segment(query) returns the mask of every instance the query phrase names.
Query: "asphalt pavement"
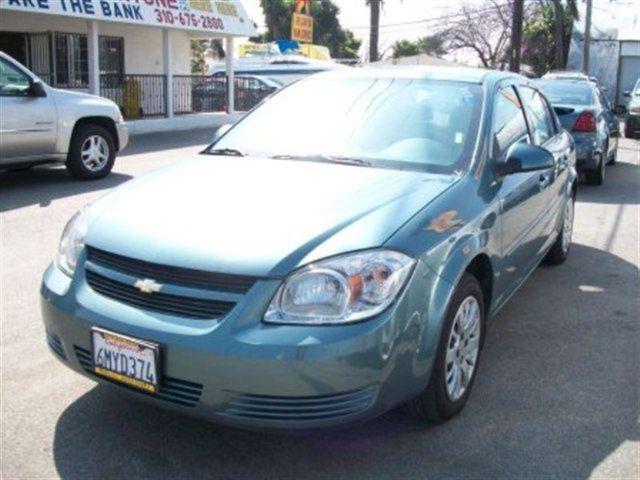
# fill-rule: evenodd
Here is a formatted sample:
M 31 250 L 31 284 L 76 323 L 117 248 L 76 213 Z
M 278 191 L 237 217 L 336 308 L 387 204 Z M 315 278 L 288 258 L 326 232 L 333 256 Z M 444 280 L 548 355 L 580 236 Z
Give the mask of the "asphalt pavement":
M 639 404 L 640 380 L 639 254 L 640 142 L 625 139 L 620 142 L 618 164 L 608 169 L 604 187 L 580 185 L 576 213 L 574 240 L 569 260 L 560 267 L 540 267 L 489 326 L 475 388 L 464 412 L 449 423 L 436 427 L 420 424 L 399 409 L 371 422 L 338 431 L 292 436 L 250 432 L 230 429 L 152 407 L 79 376 L 60 364 L 47 349 L 39 307 L 39 288 L 42 272 L 53 258 L 64 223 L 82 205 L 135 176 L 197 152 L 212 136 L 209 130 L 137 137 L 118 161 L 113 174 L 104 180 L 89 183 L 70 180 L 63 168 L 42 168 L 0 175 L 0 281 L 1 436 L 0 478 L 62 478 L 67 479 L 176 478 L 478 478 L 640 479 Z

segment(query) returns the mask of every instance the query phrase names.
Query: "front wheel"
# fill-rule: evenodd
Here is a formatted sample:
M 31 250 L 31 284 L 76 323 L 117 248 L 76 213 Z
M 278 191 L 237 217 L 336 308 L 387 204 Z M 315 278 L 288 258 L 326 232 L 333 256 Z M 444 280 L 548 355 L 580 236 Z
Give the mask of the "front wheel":
M 571 194 L 567 199 L 564 207 L 562 228 L 556 240 L 551 248 L 548 252 L 545 258 L 545 263 L 552 265 L 558 265 L 564 262 L 568 257 L 571 244 L 575 206 L 575 200 Z
M 479 357 L 484 335 L 485 319 L 482 290 L 478 281 L 474 276 L 465 273 L 456 288 L 443 326 L 440 340 L 430 379 L 425 390 L 407 405 L 410 411 L 420 419 L 433 423 L 441 423 L 451 418 L 461 411 L 469 397 L 478 368 Z
M 108 130 L 101 126 L 97 125 L 83 125 L 77 129 L 72 140 L 66 164 L 68 170 L 73 177 L 84 180 L 98 179 L 104 177 L 109 174 L 113 167 L 115 161 L 116 151 L 115 141 L 113 136 Z

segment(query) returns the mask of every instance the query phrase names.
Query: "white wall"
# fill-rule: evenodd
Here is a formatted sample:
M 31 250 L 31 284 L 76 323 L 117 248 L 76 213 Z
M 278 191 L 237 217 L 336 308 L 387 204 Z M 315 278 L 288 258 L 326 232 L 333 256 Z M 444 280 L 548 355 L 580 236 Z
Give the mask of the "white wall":
M 162 32 L 161 28 L 141 27 L 111 22 L 99 22 L 99 35 L 123 37 L 125 46 L 125 74 L 163 74 L 162 47 Z M 2 10 L 2 21 L 1 30 L 28 33 L 40 33 L 50 31 L 55 31 L 73 33 L 87 33 L 86 20 L 59 16 Z M 172 30 L 173 60 L 173 66 L 174 74 L 191 74 L 190 59 L 191 54 L 190 43 L 190 38 L 185 30 Z

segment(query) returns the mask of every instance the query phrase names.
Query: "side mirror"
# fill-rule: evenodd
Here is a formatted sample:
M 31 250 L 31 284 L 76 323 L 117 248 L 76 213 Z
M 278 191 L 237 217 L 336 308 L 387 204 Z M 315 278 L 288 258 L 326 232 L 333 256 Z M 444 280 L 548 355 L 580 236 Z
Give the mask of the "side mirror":
M 220 126 L 215 133 L 213 139 L 213 143 L 214 143 L 220 139 L 227 131 L 231 129 L 232 125 L 233 124 L 225 124 L 221 126 Z
M 40 81 L 33 81 L 35 82 L 31 83 L 29 91 L 29 95 L 33 97 L 46 97 L 46 91 L 42 82 Z
M 516 143 L 509 148 L 505 160 L 495 164 L 496 173 L 500 176 L 504 176 L 517 173 L 525 172 L 548 169 L 555 165 L 555 161 L 553 155 L 547 150 L 539 146 L 523 143 Z
M 623 94 L 624 97 L 627 98 L 631 98 L 631 92 L 629 91 L 624 91 Z

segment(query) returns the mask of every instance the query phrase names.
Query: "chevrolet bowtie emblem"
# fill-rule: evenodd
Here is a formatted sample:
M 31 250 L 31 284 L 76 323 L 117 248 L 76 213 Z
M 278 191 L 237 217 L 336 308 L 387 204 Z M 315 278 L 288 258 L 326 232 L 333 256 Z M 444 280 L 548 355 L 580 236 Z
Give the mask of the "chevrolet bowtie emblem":
M 133 286 L 142 292 L 147 294 L 156 293 L 160 291 L 163 285 L 158 283 L 152 279 L 140 279 L 135 282 Z

